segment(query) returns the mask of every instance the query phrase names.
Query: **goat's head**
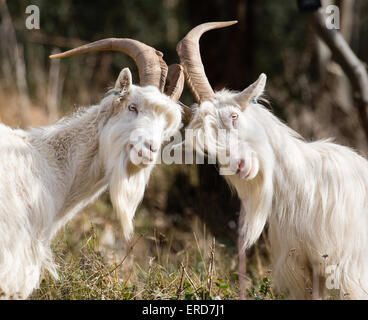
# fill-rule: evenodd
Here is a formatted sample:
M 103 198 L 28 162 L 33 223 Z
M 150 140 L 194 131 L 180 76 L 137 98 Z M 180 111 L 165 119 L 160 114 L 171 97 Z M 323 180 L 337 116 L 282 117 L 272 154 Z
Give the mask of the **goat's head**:
M 156 162 L 158 153 L 163 142 L 173 135 L 179 128 L 181 121 L 181 107 L 176 103 L 182 93 L 184 82 L 181 65 L 173 65 L 168 68 L 162 57 L 162 53 L 153 48 L 133 39 L 120 39 L 112 38 L 100 40 L 59 54 L 51 56 L 51 58 L 62 58 L 88 52 L 111 50 L 122 51 L 134 59 L 138 67 L 140 78 L 140 86 L 133 85 L 131 71 L 127 67 L 121 71 L 113 89 L 109 91 L 108 95 L 102 103 L 112 103 L 114 114 L 109 120 L 103 135 L 104 145 L 114 145 L 119 150 L 129 155 L 130 165 L 141 167 L 152 165 Z
M 129 154 L 129 158 L 132 165 L 140 167 L 144 167 L 152 165 L 156 162 L 162 142 L 169 140 L 179 128 L 181 121 L 181 109 L 179 105 L 168 96 L 161 93 L 157 87 L 153 86 L 140 87 L 132 84 L 132 78 L 129 69 L 125 68 L 121 72 L 113 90 L 113 104 L 116 115 L 109 120 L 108 129 L 105 133 L 109 135 L 109 140 L 119 140 L 120 148 L 124 146 L 126 154 Z
M 121 217 L 123 230 L 126 238 L 131 235 L 133 228 L 132 220 L 137 207 L 143 196 L 150 170 L 156 162 L 162 143 L 167 140 L 180 128 L 182 108 L 177 102 L 182 92 L 184 84 L 184 77 L 181 65 L 173 65 L 168 68 L 162 57 L 162 53 L 138 41 L 130 39 L 117 39 L 113 38 L 100 40 L 50 57 L 53 58 L 61 58 L 88 52 L 110 50 L 121 51 L 133 58 L 138 67 L 140 79 L 140 86 L 133 85 L 131 71 L 127 68 L 122 70 L 113 88 L 101 103 L 101 112 L 108 112 L 108 119 L 101 130 L 99 148 L 99 154 L 102 161 L 110 189 L 111 200 Z
M 195 147 L 198 151 L 205 151 L 210 156 L 218 158 L 218 163 L 223 170 L 223 174 L 230 175 L 237 174 L 240 179 L 246 179 L 250 180 L 257 176 L 260 164 L 257 151 L 264 134 L 261 126 L 249 111 L 257 103 L 257 99 L 262 95 L 266 82 L 266 77 L 263 73 L 256 82 L 240 92 L 233 92 L 225 90 L 214 92 L 206 76 L 200 54 L 199 47 L 199 40 L 202 34 L 209 30 L 229 26 L 237 22 L 231 21 L 229 22 L 215 22 L 202 24 L 193 29 L 179 42 L 177 49 L 184 71 L 187 83 L 198 103 L 198 107 L 193 109 L 193 116 L 187 128 L 192 130 L 196 138 Z

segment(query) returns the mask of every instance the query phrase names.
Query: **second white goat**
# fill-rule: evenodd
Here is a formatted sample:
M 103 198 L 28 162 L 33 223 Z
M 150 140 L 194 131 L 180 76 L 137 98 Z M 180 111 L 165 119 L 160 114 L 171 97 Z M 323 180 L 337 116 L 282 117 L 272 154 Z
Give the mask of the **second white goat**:
M 236 190 L 241 201 L 244 224 L 241 226 L 246 249 L 256 242 L 268 221 L 273 269 L 273 280 L 278 290 L 290 298 L 305 299 L 333 296 L 337 295 L 342 299 L 368 299 L 368 161 L 349 148 L 327 141 L 307 142 L 294 131 L 285 125 L 260 103 L 266 83 L 266 77 L 263 73 L 256 82 L 241 92 L 221 91 L 214 93 L 206 77 L 200 56 L 198 40 L 205 31 L 233 24 L 234 22 L 208 23 L 196 27 L 180 42 L 177 48 L 186 74 L 187 81 L 199 104 L 188 128 L 193 129 L 198 142 L 196 146 L 199 151 L 205 150 L 211 156 L 231 155 L 220 162 L 221 169 L 227 169 L 226 179 Z

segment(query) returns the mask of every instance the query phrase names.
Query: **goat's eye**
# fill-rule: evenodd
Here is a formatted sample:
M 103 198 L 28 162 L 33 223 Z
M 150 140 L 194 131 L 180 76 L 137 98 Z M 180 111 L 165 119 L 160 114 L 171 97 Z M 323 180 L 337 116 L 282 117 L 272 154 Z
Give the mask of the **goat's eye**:
M 231 116 L 231 120 L 234 121 L 238 119 L 238 114 L 236 113 L 232 113 Z
M 135 104 L 131 104 L 128 106 L 128 110 L 134 112 L 138 113 L 138 110 L 136 105 Z

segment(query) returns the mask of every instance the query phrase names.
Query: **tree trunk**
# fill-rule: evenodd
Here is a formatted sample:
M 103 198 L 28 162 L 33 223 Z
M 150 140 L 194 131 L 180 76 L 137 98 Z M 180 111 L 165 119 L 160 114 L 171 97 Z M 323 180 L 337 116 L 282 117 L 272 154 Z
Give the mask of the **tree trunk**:
M 192 26 L 211 21 L 221 21 L 237 19 L 239 23 L 234 27 L 221 30 L 216 30 L 206 33 L 201 40 L 201 48 L 202 58 L 209 81 L 214 89 L 221 89 L 225 87 L 235 90 L 243 90 L 253 79 L 253 73 L 255 40 L 253 34 L 255 1 L 247 0 L 230 0 L 227 6 L 210 2 L 190 2 L 189 6 L 190 18 Z M 230 241 L 235 247 L 237 242 L 237 227 L 240 204 L 237 195 L 231 192 L 229 187 L 214 165 L 198 165 L 199 179 L 199 187 L 197 191 L 198 200 L 196 207 L 196 212 L 208 226 L 213 234 L 218 238 Z M 251 42 L 252 51 L 248 46 Z
M 359 114 L 362 126 L 368 140 L 368 74 L 365 66 L 358 58 L 344 39 L 339 31 L 327 29 L 325 22 L 325 17 L 323 13 L 323 8 L 321 10 L 314 12 L 311 16 L 313 24 L 319 36 L 326 44 L 332 52 L 332 58 L 343 70 L 350 81 L 354 92 L 354 97 L 355 105 L 358 109 Z

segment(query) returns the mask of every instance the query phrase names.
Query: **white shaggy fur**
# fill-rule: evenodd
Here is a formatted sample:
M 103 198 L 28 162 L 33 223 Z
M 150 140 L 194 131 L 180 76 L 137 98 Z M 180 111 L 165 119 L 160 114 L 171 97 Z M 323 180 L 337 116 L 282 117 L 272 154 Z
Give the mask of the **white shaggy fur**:
M 225 129 L 228 133 L 237 132 L 238 151 L 231 153 L 229 164 L 233 171 L 226 179 L 234 186 L 241 200 L 245 214 L 243 229 L 247 249 L 258 239 L 266 223 L 269 222 L 269 235 L 272 248 L 273 279 L 277 289 L 292 298 L 300 299 L 311 298 L 312 276 L 313 267 L 318 271 L 320 283 L 320 291 L 323 297 L 337 293 L 340 298 L 361 299 L 368 299 L 368 162 L 352 150 L 328 141 L 307 142 L 291 129 L 282 123 L 265 108 L 254 99 L 261 95 L 264 87 L 261 82 L 257 92 L 249 93 L 245 101 L 239 98 L 240 93 L 225 91 L 218 92 L 213 100 L 202 103 L 195 115 L 189 127 L 196 130 L 196 136 L 213 136 L 208 141 L 215 141 L 215 131 L 219 128 Z M 239 159 L 245 160 L 244 170 L 238 170 Z M 215 150 L 208 144 L 203 146 L 197 145 L 198 149 Z M 239 117 L 234 121 L 230 120 L 234 113 Z M 337 291 L 329 291 L 331 284 Z M 336 269 L 332 274 L 328 274 L 332 269 Z
M 58 230 L 77 213 L 109 187 L 112 202 L 121 219 L 125 237 L 129 238 L 133 228 L 132 222 L 135 211 L 143 196 L 146 184 L 157 157 L 158 147 L 178 129 L 181 122 L 181 107 L 154 87 L 139 87 L 132 84 L 130 70 L 124 69 L 121 73 L 114 89 L 115 96 L 111 90 L 100 104 L 83 109 L 51 126 L 27 131 L 14 130 L 0 123 L 0 291 L 5 298 L 27 298 L 38 285 L 42 270 L 46 269 L 57 277 L 50 247 L 50 242 Z M 134 150 L 150 156 L 147 164 L 135 165 L 129 159 Z M 136 149 L 136 145 L 131 145 L 131 133 L 138 130 L 144 143 Z M 154 151 L 148 150 L 154 143 L 156 147 Z

